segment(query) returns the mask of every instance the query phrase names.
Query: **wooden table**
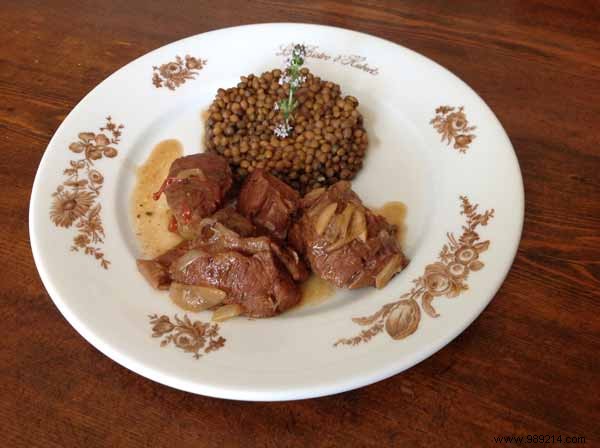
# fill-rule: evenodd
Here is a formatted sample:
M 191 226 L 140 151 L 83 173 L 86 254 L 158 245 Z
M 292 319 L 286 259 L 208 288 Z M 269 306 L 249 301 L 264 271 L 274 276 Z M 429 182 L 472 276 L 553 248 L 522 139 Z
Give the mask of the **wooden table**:
M 2 156 L 0 209 L 2 342 L 0 346 L 0 421 L 2 446 L 92 447 L 99 446 L 266 446 L 495 446 L 493 437 L 530 434 L 585 437 L 587 446 L 600 446 L 600 71 L 600 3 L 596 1 L 380 1 L 335 2 L 233 1 L 44 1 L 3 0 L 0 17 L 0 149 Z M 30 251 L 27 222 L 29 196 L 36 169 L 48 141 L 65 116 L 86 93 L 116 69 L 148 51 L 186 36 L 236 24 L 293 21 L 334 25 L 370 33 L 411 48 L 444 65 L 471 85 L 496 112 L 514 144 L 525 180 L 526 216 L 522 242 L 513 268 L 493 302 L 459 338 L 432 357 L 400 375 L 359 390 L 320 399 L 279 403 L 246 403 L 207 398 L 173 390 L 136 375 L 99 353 L 72 329 L 52 303 L 37 274 Z

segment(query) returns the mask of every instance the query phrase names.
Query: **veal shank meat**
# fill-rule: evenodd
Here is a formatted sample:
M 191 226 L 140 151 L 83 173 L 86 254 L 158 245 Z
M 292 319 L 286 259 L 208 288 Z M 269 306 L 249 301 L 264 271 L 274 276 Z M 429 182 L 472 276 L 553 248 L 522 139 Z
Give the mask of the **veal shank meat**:
M 204 218 L 214 213 L 222 204 L 225 197 L 232 185 L 232 175 L 231 170 L 226 160 L 220 156 L 208 153 L 201 153 L 176 159 L 171 165 L 168 176 L 163 183 L 160 190 L 154 195 L 156 199 L 163 193 L 172 212 L 176 226 L 172 226 L 172 230 L 176 229 L 182 236 L 189 238 L 195 235 L 199 222 Z
M 243 237 L 256 236 L 256 228 L 252 222 L 235 210 L 234 206 L 228 206 L 219 210 L 212 215 L 211 218 L 219 222 Z
M 152 260 L 137 259 L 137 263 L 138 269 L 143 275 L 151 286 L 157 289 L 168 289 L 171 282 L 171 277 L 168 270 L 172 263 L 194 247 L 196 241 L 192 240 L 185 240 L 176 246 Z M 222 224 L 243 237 L 251 236 L 255 234 L 255 226 L 248 219 L 236 212 L 233 207 L 225 207 L 214 213 L 210 218 Z
M 214 287 L 227 293 L 223 304 L 240 304 L 245 315 L 256 317 L 269 317 L 284 311 L 298 303 L 300 299 L 300 290 L 295 281 L 305 280 L 307 272 L 297 254 L 291 249 L 280 246 L 268 237 L 242 237 L 216 220 L 208 218 L 201 221 L 198 227 L 199 233 L 194 241 L 185 241 L 170 251 L 153 260 L 139 260 L 138 265 L 140 270 L 153 286 L 165 289 L 173 282 L 190 285 Z M 183 256 L 187 259 L 184 266 L 180 262 Z
M 297 211 L 300 197 L 298 192 L 276 177 L 261 169 L 255 169 L 246 179 L 239 194 L 238 203 L 238 210 L 256 225 L 270 235 L 281 240 L 285 239 L 293 218 Z
M 403 269 L 408 263 L 396 239 L 396 228 L 364 206 L 347 181 L 340 181 L 327 189 L 321 188 L 308 193 L 301 201 L 302 217 L 291 229 L 289 238 L 292 245 L 306 257 L 312 270 L 320 277 L 333 283 L 338 287 L 352 289 L 370 286 L 383 288 L 395 274 Z

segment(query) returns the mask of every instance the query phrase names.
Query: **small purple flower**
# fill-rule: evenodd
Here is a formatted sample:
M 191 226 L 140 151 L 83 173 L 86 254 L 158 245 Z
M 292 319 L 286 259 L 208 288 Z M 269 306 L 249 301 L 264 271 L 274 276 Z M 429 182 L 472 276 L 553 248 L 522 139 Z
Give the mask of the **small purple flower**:
M 287 123 L 283 122 L 279 124 L 274 128 L 274 135 L 280 138 L 284 138 L 288 137 L 290 133 L 293 128 Z
M 298 88 L 301 84 L 305 82 L 306 78 L 305 76 L 301 76 L 291 80 L 290 83 L 291 87 L 295 88 L 294 89 Z

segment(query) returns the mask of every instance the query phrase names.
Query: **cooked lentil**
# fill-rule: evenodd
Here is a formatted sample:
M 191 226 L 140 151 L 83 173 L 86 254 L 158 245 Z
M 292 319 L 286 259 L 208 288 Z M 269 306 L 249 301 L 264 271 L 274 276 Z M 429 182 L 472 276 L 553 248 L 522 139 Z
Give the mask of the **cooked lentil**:
M 241 180 L 256 168 L 264 168 L 303 193 L 342 180 L 352 179 L 361 168 L 368 144 L 368 136 L 363 124 L 363 118 L 358 109 L 359 101 L 353 96 L 342 96 L 339 85 L 315 76 L 304 67 L 300 72 L 307 78 L 294 95 L 299 104 L 294 112 L 292 125 L 294 129 L 289 137 L 282 139 L 276 138 L 272 131 L 283 119 L 283 114 L 275 110 L 275 104 L 289 94 L 289 84 L 279 85 L 282 70 L 276 69 L 257 76 L 253 74 L 241 77 L 237 86 L 227 89 L 219 89 L 213 102 L 209 108 L 206 122 L 205 143 L 207 150 L 222 155 L 229 160 L 236 180 Z

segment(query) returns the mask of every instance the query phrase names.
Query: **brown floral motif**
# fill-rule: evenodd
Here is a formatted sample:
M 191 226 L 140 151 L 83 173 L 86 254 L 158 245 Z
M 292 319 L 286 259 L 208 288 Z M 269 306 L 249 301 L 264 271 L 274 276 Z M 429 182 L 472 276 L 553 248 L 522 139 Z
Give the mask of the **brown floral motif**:
M 107 270 L 110 263 L 98 246 L 102 244 L 105 235 L 100 213 L 101 205 L 96 203 L 105 178 L 95 167 L 94 162 L 106 157 L 111 158 L 118 156 L 118 151 L 112 145 L 118 145 L 124 126 L 113 123 L 112 118 L 108 115 L 105 125 L 100 128 L 101 133 L 87 132 L 78 133 L 78 141 L 69 144 L 69 150 L 77 154 L 81 154 L 82 158 L 69 161 L 69 165 L 63 172 L 66 178 L 53 194 L 53 198 L 50 209 L 50 218 L 57 227 L 69 228 L 74 225 L 79 233 L 73 239 L 72 251 L 82 250 L 85 254 L 90 255 L 97 259 L 103 268 Z
M 455 107 L 445 106 L 440 106 L 435 110 L 436 116 L 430 122 L 437 131 L 442 137 L 442 141 L 446 141 L 448 145 L 454 141 L 453 148 L 464 154 L 475 137 L 471 132 L 475 130 L 477 126 L 469 126 L 469 123 L 464 112 L 464 107 L 462 106 L 455 110 Z
M 164 86 L 173 91 L 188 80 L 194 79 L 200 70 L 206 65 L 208 61 L 186 55 L 184 60 L 178 55 L 174 61 L 163 64 L 159 66 L 153 66 L 153 74 L 152 81 L 156 88 L 160 88 Z
M 405 338 L 416 331 L 421 317 L 421 309 L 431 317 L 439 317 L 431 302 L 438 297 L 455 298 L 468 288 L 466 281 L 470 272 L 482 269 L 485 264 L 479 260 L 479 255 L 489 248 L 489 240 L 481 241 L 476 229 L 480 226 L 486 226 L 494 214 L 494 209 L 478 213 L 478 205 L 472 205 L 466 196 L 461 196 L 461 215 L 465 216 L 466 220 L 462 233 L 458 239 L 451 233 L 446 234 L 448 241 L 443 247 L 438 257 L 439 260 L 426 266 L 423 275 L 413 280 L 414 286 L 411 291 L 400 296 L 400 300 L 383 305 L 377 312 L 370 316 L 353 318 L 353 322 L 367 328 L 354 337 L 340 339 L 333 345 L 356 345 L 367 342 L 385 329 L 389 336 L 396 340 Z M 421 307 L 417 304 L 420 298 Z
M 182 319 L 175 315 L 173 322 L 167 315 L 148 315 L 153 332 L 152 337 L 159 338 L 163 338 L 161 342 L 162 348 L 172 342 L 177 347 L 189 353 L 193 353 L 194 358 L 199 359 L 202 355 L 202 351 L 206 354 L 219 349 L 225 345 L 226 339 L 219 335 L 219 325 L 196 321 L 192 322 L 185 314 Z
M 78 219 L 84 216 L 94 201 L 94 195 L 88 192 L 81 192 L 77 189 L 73 191 L 61 191 L 57 193 L 51 206 L 50 215 L 52 220 L 56 226 L 68 228 Z M 71 185 L 85 185 L 85 183 L 81 184 L 82 180 L 78 182 L 70 182 Z

